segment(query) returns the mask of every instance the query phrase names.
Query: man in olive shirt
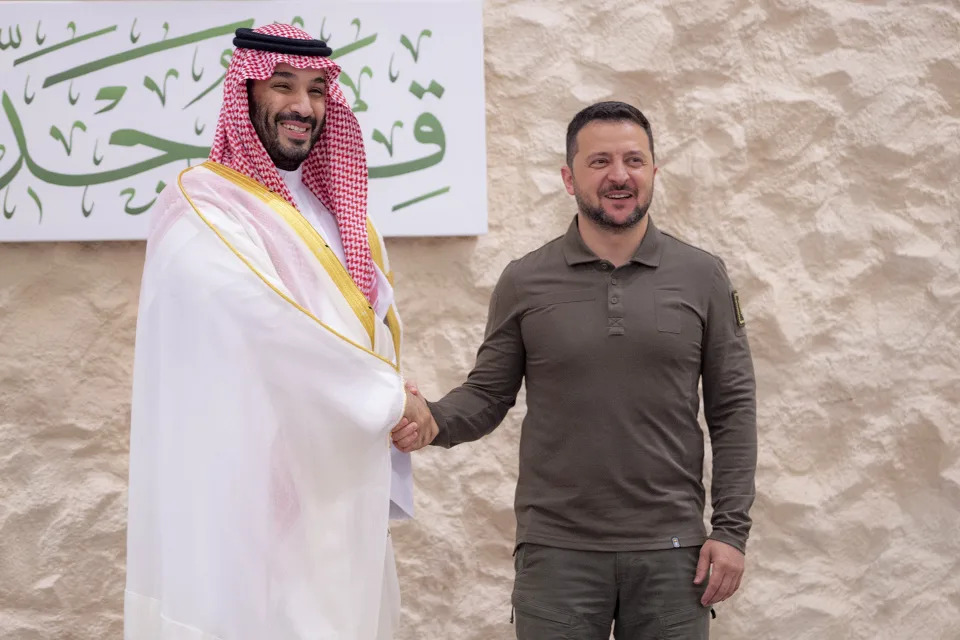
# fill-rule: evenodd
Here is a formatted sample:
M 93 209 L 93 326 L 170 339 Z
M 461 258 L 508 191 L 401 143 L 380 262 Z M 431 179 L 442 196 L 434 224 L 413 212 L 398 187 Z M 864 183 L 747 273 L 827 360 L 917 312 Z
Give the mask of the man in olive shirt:
M 516 579 L 513 596 L 519 640 L 608 639 L 612 623 L 616 639 L 708 638 L 709 607 L 733 594 L 739 588 L 755 490 L 756 446 L 755 380 L 740 304 L 720 259 L 660 231 L 647 214 L 656 173 L 651 126 L 640 111 L 625 103 L 607 102 L 588 107 L 575 116 L 567 130 L 567 165 L 560 170 L 567 190 L 576 200 L 579 209 L 566 234 L 507 266 L 493 292 L 484 342 L 466 382 L 437 402 L 426 403 L 417 394 L 393 437 L 399 449 L 409 452 L 431 443 L 446 447 L 478 439 L 495 429 L 515 401 L 522 379 L 526 379 L 528 412 L 522 427 L 516 507 L 517 523 Z M 701 379 L 705 417 L 713 446 L 712 516 L 710 536 L 704 529 L 703 438 L 697 419 Z

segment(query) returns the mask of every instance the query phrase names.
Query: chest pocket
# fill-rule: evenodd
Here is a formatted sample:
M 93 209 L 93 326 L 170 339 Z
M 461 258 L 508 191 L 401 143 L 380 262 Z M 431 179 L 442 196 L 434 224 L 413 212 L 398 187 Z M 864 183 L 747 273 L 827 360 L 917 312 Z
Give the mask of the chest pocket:
M 654 290 L 657 330 L 660 332 L 677 334 L 681 333 L 681 308 L 682 300 L 680 292 L 667 290 Z

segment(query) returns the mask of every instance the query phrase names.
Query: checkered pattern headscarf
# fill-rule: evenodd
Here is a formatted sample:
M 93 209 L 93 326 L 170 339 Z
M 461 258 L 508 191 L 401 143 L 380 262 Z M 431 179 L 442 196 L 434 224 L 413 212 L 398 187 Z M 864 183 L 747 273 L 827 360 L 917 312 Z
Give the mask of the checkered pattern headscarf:
M 359 288 L 371 301 L 376 288 L 373 263 L 366 228 L 368 175 L 362 133 L 358 122 L 336 81 L 341 68 L 328 58 L 268 52 L 238 47 L 234 52 L 224 80 L 223 104 L 209 158 L 250 177 L 296 206 L 292 196 L 256 133 L 250 118 L 246 81 L 269 79 L 278 63 L 285 63 L 299 69 L 307 68 L 325 70 L 328 83 L 324 130 L 302 166 L 302 181 L 335 216 L 340 230 L 348 271 Z M 312 39 L 308 33 L 289 25 L 271 24 L 254 30 L 259 33 L 294 39 Z

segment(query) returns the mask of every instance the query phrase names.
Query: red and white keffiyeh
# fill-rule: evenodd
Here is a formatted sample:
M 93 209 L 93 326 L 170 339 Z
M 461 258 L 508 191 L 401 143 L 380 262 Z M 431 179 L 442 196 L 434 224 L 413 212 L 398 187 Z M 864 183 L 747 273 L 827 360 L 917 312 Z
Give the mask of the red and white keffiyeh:
M 302 165 L 302 181 L 337 220 L 345 253 L 346 267 L 355 283 L 370 301 L 375 297 L 376 284 L 366 225 L 368 174 L 362 133 L 358 122 L 336 80 L 341 68 L 328 58 L 268 52 L 237 47 L 234 52 L 224 80 L 223 104 L 209 158 L 255 180 L 296 206 L 292 196 L 260 140 L 251 122 L 246 80 L 264 80 L 271 77 L 277 64 L 285 63 L 299 69 L 318 69 L 326 72 L 328 88 L 325 110 L 326 124 L 316 144 Z M 273 24 L 254 29 L 258 33 L 294 39 L 313 39 L 305 32 L 290 25 Z

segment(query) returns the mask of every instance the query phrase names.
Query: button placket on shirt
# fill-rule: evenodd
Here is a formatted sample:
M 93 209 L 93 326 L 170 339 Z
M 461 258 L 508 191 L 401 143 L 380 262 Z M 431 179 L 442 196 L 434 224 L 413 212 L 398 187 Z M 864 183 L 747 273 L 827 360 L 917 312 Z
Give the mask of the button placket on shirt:
M 608 282 L 607 291 L 608 313 L 608 336 L 621 336 L 625 334 L 625 328 L 623 322 L 623 302 L 622 275 L 618 273 L 618 269 L 612 269 L 612 265 L 605 262 L 601 264 L 601 269 L 606 272 L 611 272 Z

